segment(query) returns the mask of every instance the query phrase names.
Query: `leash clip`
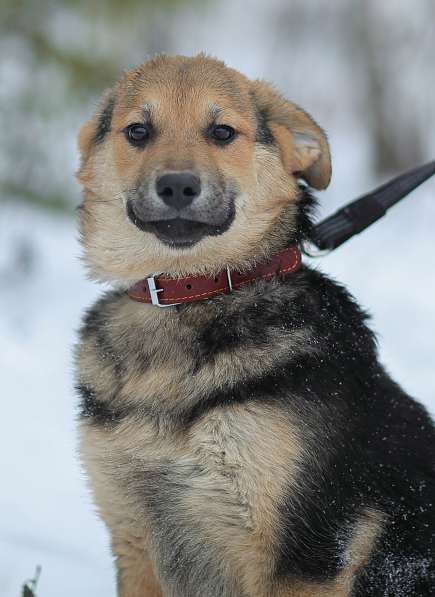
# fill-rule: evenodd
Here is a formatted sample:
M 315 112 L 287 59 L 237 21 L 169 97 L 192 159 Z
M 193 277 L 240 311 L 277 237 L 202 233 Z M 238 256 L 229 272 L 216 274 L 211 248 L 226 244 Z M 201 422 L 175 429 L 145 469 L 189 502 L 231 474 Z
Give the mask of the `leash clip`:
M 147 282 L 152 304 L 161 308 L 175 306 L 182 303 L 176 303 L 162 304 L 159 302 L 159 298 L 158 294 L 164 290 L 156 288 L 155 280 L 155 276 L 151 276 L 145 279 Z
M 305 255 L 311 258 L 316 258 L 323 257 L 331 253 L 333 249 L 328 248 L 324 249 L 318 248 L 313 241 L 308 241 L 304 240 L 301 244 L 301 249 Z

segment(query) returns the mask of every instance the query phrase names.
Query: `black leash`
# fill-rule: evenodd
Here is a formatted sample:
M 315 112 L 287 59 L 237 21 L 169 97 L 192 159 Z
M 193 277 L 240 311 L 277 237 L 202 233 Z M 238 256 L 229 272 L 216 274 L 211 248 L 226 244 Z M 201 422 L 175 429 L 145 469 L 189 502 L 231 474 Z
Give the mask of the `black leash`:
M 318 249 L 332 251 L 356 234 L 360 233 L 383 216 L 389 209 L 435 173 L 435 160 L 411 170 L 395 178 L 348 204 L 315 226 L 310 240 Z

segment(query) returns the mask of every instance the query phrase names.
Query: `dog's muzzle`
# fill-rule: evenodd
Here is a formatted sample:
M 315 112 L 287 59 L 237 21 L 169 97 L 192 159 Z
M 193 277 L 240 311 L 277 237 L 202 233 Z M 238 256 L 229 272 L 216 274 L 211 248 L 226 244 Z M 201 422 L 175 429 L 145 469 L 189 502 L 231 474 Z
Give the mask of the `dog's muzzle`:
M 136 190 L 130 193 L 127 200 L 127 214 L 132 223 L 142 230 L 155 234 L 160 241 L 169 246 L 176 248 L 189 248 L 207 236 L 217 236 L 228 230 L 234 218 L 235 212 L 235 199 L 236 193 L 232 188 L 227 190 L 216 184 L 203 184 L 199 176 L 189 171 L 165 173 L 157 177 L 151 193 L 142 185 Z

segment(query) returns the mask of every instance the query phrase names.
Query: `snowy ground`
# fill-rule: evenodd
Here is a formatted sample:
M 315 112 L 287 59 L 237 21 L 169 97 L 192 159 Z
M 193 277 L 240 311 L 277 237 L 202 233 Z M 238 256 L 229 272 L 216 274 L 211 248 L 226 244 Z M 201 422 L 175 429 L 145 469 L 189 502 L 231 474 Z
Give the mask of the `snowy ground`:
M 0 443 L 1 476 L 0 509 L 0 596 L 5 597 L 18 597 L 20 583 L 33 574 L 36 563 L 43 567 L 39 595 L 45 597 L 114 595 L 110 560 L 105 531 L 94 515 L 76 456 L 75 409 L 71 372 L 71 350 L 81 311 L 97 293 L 97 289 L 83 279 L 73 225 L 69 218 L 54 217 L 26 208 L 9 205 L 0 208 L 0 357 L 2 412 L 3 425 Z M 15 270 L 21 266 L 13 262 L 9 247 L 16 242 L 30 243 L 35 254 L 26 274 Z M 26 255 L 25 245 L 21 252 Z
M 69 219 L 17 205 L 3 204 L 0 208 L 0 350 L 2 413 L 3 426 L 0 443 L 2 486 L 0 497 L 0 596 L 17 597 L 20 583 L 32 574 L 38 562 L 43 568 L 39 592 L 40 597 L 111 596 L 115 592 L 106 531 L 94 513 L 76 455 L 75 400 L 72 389 L 71 349 L 81 313 L 100 291 L 85 279 L 78 259 L 79 249 L 73 224 Z M 379 333 L 382 359 L 396 379 L 435 412 L 433 359 L 435 322 L 434 238 L 431 224 L 435 218 L 434 185 L 432 181 L 397 208 L 382 222 L 332 255 L 317 261 L 318 266 L 345 282 L 374 316 L 373 325 Z M 333 197 L 325 196 L 323 203 L 341 203 L 351 197 Z M 17 243 L 22 246 L 18 259 L 12 255 L 10 247 Z M 29 245 L 34 255 L 29 261 Z
M 84 279 L 74 225 L 70 219 L 7 202 L 0 205 L 0 386 L 3 426 L 0 438 L 0 597 L 18 597 L 20 584 L 32 575 L 37 564 L 43 568 L 37 597 L 113 597 L 115 593 L 107 533 L 95 514 L 78 461 L 76 450 L 75 399 L 73 392 L 71 351 L 82 311 L 93 301 L 100 289 Z M 432 229 L 435 218 L 435 181 L 431 181 L 390 212 L 385 219 L 331 255 L 316 261 L 316 265 L 346 284 L 371 315 L 380 340 L 381 357 L 394 378 L 435 413 L 434 349 L 435 345 L 435 236 Z M 264 35 L 263 13 L 269 4 L 257 0 L 255 10 L 246 11 L 245 2 L 221 1 L 203 24 L 179 35 L 179 51 L 192 54 L 202 49 L 218 55 L 250 76 L 274 78 L 287 94 L 312 112 L 330 132 L 335 172 L 331 188 L 320 196 L 323 216 L 370 188 L 366 139 L 343 108 L 343 88 L 354 89 L 348 71 L 339 68 L 341 58 L 330 49 L 313 47 L 313 54 L 307 53 L 306 44 L 291 62 L 279 54 L 280 44 Z M 319 68 L 318 59 L 324 53 L 326 57 Z M 243 41 L 240 36 L 239 23 L 243 23 Z M 274 53 L 264 51 L 268 43 Z M 10 248 L 19 244 L 18 253 Z M 183 23 L 191 19 L 194 8 Z M 316 75 L 307 77 L 314 68 Z

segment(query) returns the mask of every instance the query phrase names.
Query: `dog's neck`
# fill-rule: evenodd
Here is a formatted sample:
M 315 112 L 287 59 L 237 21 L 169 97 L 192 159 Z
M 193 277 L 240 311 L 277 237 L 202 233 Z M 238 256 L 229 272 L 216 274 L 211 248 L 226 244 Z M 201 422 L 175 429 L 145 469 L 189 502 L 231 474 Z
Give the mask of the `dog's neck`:
M 158 307 L 172 307 L 184 303 L 205 300 L 220 294 L 230 294 L 232 291 L 259 280 L 269 280 L 277 276 L 284 276 L 297 271 L 301 265 L 301 253 L 298 245 L 293 245 L 275 254 L 268 260 L 259 263 L 254 267 L 244 272 L 232 271 L 228 268 L 212 276 L 190 276 L 186 277 L 150 276 L 134 284 L 127 292 L 128 296 L 133 300 L 144 303 L 152 304 Z
M 156 291 L 160 290 L 158 284 L 159 280 L 171 279 L 175 280 L 186 280 L 186 284 L 192 284 L 187 279 L 192 278 L 194 282 L 191 287 L 196 288 L 198 279 L 206 279 L 211 278 L 223 281 L 227 294 L 229 290 L 227 282 L 227 272 L 243 272 L 254 271 L 258 265 L 268 263 L 276 255 L 287 250 L 291 246 L 300 246 L 302 242 L 310 237 L 312 226 L 312 213 L 316 205 L 316 200 L 311 194 L 308 188 L 300 186 L 299 192 L 289 205 L 289 209 L 284 211 L 281 215 L 280 221 L 266 236 L 253 254 L 240 259 L 234 259 L 232 263 L 223 263 L 218 267 L 211 269 L 203 267 L 199 264 L 195 267 L 186 267 L 181 263 L 172 263 L 170 268 L 152 269 L 143 272 L 142 276 L 127 280 L 112 281 L 114 287 L 121 291 L 129 291 L 135 289 L 142 288 L 139 293 L 144 294 L 143 288 L 145 284 L 148 293 L 149 288 L 147 280 L 153 277 L 157 282 Z M 159 298 L 163 298 L 163 293 L 159 292 Z M 152 302 L 151 299 L 142 302 Z M 202 281 L 199 286 L 204 287 Z M 146 294 L 147 298 L 150 299 L 150 295 Z

